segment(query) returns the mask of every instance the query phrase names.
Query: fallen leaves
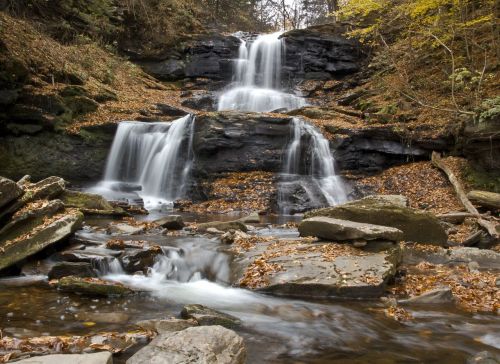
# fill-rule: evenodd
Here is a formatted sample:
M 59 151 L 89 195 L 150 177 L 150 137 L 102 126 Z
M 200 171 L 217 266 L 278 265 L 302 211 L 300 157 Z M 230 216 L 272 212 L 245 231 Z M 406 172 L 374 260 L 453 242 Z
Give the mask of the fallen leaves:
M 235 211 L 240 211 L 245 212 L 267 210 L 270 208 L 270 201 L 275 192 L 275 174 L 268 172 L 254 171 L 256 172 L 232 173 L 228 173 L 221 177 L 209 182 L 204 182 L 201 187 L 205 190 L 208 197 L 207 201 L 196 204 L 185 204 L 181 207 L 183 211 L 202 213 L 227 213 Z
M 392 292 L 398 295 L 407 296 L 416 296 L 441 286 L 449 286 L 460 307 L 468 311 L 475 312 L 497 312 L 500 308 L 500 290 L 496 283 L 498 275 L 490 272 L 482 271 L 471 271 L 468 266 L 462 266 L 450 267 L 442 265 L 435 265 L 423 262 L 416 266 L 414 270 L 407 274 L 401 284 L 392 288 Z
M 37 355 L 45 355 L 59 353 L 79 353 L 91 351 L 109 351 L 113 353 L 117 353 L 125 351 L 136 344 L 146 342 L 152 339 L 156 335 L 153 331 L 142 329 L 125 333 L 111 332 L 104 332 L 96 335 L 74 336 L 44 336 L 21 339 L 10 337 L 4 337 L 0 339 L 0 363 L 4 363 L 10 360 L 21 357 Z

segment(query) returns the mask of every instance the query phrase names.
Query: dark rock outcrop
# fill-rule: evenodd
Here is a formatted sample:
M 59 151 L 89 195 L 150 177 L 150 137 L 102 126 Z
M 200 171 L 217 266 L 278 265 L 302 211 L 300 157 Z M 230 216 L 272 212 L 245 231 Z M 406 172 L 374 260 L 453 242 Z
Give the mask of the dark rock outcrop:
M 0 174 L 16 180 L 27 174 L 31 175 L 35 181 L 52 175 L 56 175 L 73 182 L 81 182 L 96 181 L 101 178 L 105 165 L 106 160 L 116 129 L 116 123 L 100 126 L 90 127 L 80 131 L 80 135 L 73 135 L 45 132 L 36 135 L 8 136 L 0 136 Z
M 497 157 L 500 155 L 500 117 L 497 116 L 496 118 L 488 119 L 481 122 L 471 122 L 467 124 L 464 131 L 463 150 L 466 157 L 475 165 L 486 171 L 490 171 L 500 175 L 500 158 Z
M 177 47 L 177 51 L 172 52 L 159 56 L 154 59 L 141 59 L 141 55 L 133 55 L 132 59 L 138 63 L 148 72 L 159 79 L 166 80 L 179 80 L 187 77 L 191 78 L 202 77 L 216 79 L 230 80 L 232 76 L 232 60 L 237 57 L 240 40 L 233 36 L 228 36 L 217 34 L 211 34 L 207 35 L 201 35 L 190 41 L 183 43 Z
M 204 176 L 224 172 L 238 172 L 258 170 L 277 172 L 281 170 L 283 150 L 287 144 L 290 137 L 292 117 L 279 117 L 262 114 L 231 112 L 220 112 L 200 115 L 196 118 L 193 142 L 194 152 L 196 156 L 193 168 L 194 176 Z
M 343 34 L 345 30 L 344 26 L 335 24 L 331 24 L 301 29 L 293 30 L 286 33 L 282 36 L 285 41 L 286 51 L 284 77 L 291 79 L 330 79 L 334 76 L 342 75 L 355 72 L 359 70 L 365 57 L 362 52 L 359 43 L 352 39 L 348 39 Z
M 67 276 L 86 277 L 96 277 L 97 273 L 94 269 L 90 263 L 80 262 L 61 262 L 54 265 L 48 273 L 48 277 L 50 280 L 55 279 L 59 279 Z

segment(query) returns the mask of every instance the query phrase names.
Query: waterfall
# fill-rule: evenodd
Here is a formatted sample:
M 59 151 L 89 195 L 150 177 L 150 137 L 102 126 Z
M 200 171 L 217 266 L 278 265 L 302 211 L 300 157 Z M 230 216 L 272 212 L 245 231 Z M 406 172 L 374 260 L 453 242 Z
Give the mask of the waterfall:
M 294 118 L 290 141 L 286 149 L 281 180 L 278 187 L 278 204 L 281 212 L 287 214 L 295 211 L 293 206 L 298 204 L 293 199 L 298 190 L 304 192 L 312 205 L 307 207 L 319 207 L 327 205 L 336 205 L 344 202 L 348 199 L 341 177 L 335 172 L 335 161 L 331 153 L 328 140 L 313 126 L 297 118 Z
M 232 110 L 262 112 L 267 112 L 283 108 L 288 110 L 299 108 L 307 104 L 301 97 L 281 91 L 282 60 L 284 51 L 284 43 L 280 38 L 281 32 L 258 36 L 250 45 L 243 39 L 239 49 L 239 58 L 235 61 L 234 82 L 231 88 L 219 97 L 218 107 L 219 111 L 226 110 Z
M 171 203 L 185 194 L 192 163 L 192 141 L 194 122 L 194 116 L 188 115 L 170 123 L 164 122 L 121 122 L 116 133 L 107 162 L 104 179 L 93 191 L 114 198 L 110 195 L 125 188 L 134 191 L 134 185 L 137 185 L 138 194 L 142 197 L 146 208 L 153 209 L 165 204 Z

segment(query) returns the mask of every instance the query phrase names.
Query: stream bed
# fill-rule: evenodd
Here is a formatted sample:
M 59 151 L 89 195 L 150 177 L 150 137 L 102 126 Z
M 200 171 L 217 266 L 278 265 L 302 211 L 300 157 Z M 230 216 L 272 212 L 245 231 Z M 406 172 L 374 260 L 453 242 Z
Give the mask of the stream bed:
M 103 279 L 121 282 L 142 292 L 126 298 L 94 298 L 60 292 L 50 288 L 44 275 L 0 279 L 0 326 L 4 335 L 20 338 L 47 335 L 85 335 L 108 331 L 124 332 L 135 328 L 134 324 L 140 320 L 178 317 L 183 305 L 197 303 L 234 315 L 244 322 L 236 331 L 245 338 L 250 363 L 463 363 L 472 355 L 485 350 L 496 352 L 500 351 L 500 318 L 493 314 L 466 313 L 447 304 L 407 307 L 415 319 L 401 323 L 384 316 L 383 305 L 377 300 L 348 300 L 308 301 L 275 297 L 232 287 L 232 257 L 217 238 L 199 234 L 184 233 L 179 236 L 167 236 L 160 234 L 133 235 L 133 239 L 152 241 L 170 253 L 158 260 L 147 275 L 128 275 L 116 267 L 104 272 Z M 104 243 L 112 237 L 98 229 L 110 221 L 105 219 L 87 220 L 87 227 L 77 232 L 77 236 Z M 289 238 L 297 236 L 296 229 L 280 227 L 267 228 L 267 222 L 256 226 L 255 234 Z M 195 217 L 199 221 L 221 220 L 235 217 L 211 215 Z M 53 263 L 50 257 L 30 266 L 40 267 L 41 272 Z M 122 363 L 133 353 L 129 352 L 117 357 L 115 362 Z M 288 217 L 277 217 L 280 222 L 286 221 Z M 194 219 L 194 215 L 186 215 L 184 219 Z M 148 221 L 158 216 L 147 216 Z

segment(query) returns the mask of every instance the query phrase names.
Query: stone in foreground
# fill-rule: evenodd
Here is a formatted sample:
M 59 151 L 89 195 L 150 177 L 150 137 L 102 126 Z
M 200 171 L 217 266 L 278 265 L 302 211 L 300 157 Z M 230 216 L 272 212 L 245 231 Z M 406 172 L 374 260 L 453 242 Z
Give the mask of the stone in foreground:
M 402 231 L 395 228 L 377 225 L 349 221 L 319 216 L 307 219 L 302 221 L 298 228 L 301 236 L 312 236 L 331 241 L 340 241 L 361 239 L 368 240 L 374 240 L 379 239 L 400 242 L 404 235 Z
M 172 319 L 163 319 L 157 320 L 153 319 L 149 320 L 143 320 L 136 323 L 136 325 L 144 329 L 148 330 L 152 330 L 157 332 L 161 334 L 168 332 L 174 332 L 181 331 L 187 328 L 192 327 L 198 326 L 198 323 L 193 320 L 189 320 L 170 318 Z
M 246 361 L 246 349 L 242 338 L 233 331 L 220 326 L 202 326 L 189 328 L 178 332 L 160 334 L 147 346 L 140 350 L 129 359 L 127 360 L 126 364 L 160 364 L 169 363 L 173 364 L 190 363 L 217 364 L 244 364 Z
M 16 264 L 28 257 L 33 255 L 54 244 L 66 238 L 79 228 L 83 220 L 83 214 L 77 211 L 54 216 L 42 224 L 37 226 L 27 234 L 15 237 L 9 240 L 0 242 L 1 251 L 0 252 L 0 270 Z
M 202 305 L 196 304 L 192 304 L 184 306 L 181 312 L 181 317 L 184 319 L 194 319 L 199 325 L 203 326 L 218 325 L 223 326 L 229 328 L 233 328 L 237 326 L 241 325 L 241 321 L 237 318 L 233 316 L 211 309 Z
M 128 215 L 122 208 L 112 206 L 106 199 L 99 195 L 75 191 L 65 190 L 60 198 L 64 202 L 65 206 L 78 208 L 86 214 L 93 215 L 121 216 Z
M 438 245 L 445 245 L 447 242 L 447 234 L 437 218 L 433 214 L 426 212 L 402 206 L 389 201 L 378 196 L 370 196 L 360 200 L 352 201 L 342 205 L 312 211 L 305 214 L 305 218 L 310 218 L 319 216 L 323 216 L 363 223 L 393 227 L 403 231 L 404 235 L 403 240 Z
M 455 300 L 452 291 L 449 287 L 442 287 L 444 288 L 439 288 L 428 291 L 420 295 L 403 300 L 398 301 L 401 303 L 408 304 L 438 304 L 453 303 Z
M 93 278 L 84 278 L 69 276 L 70 277 L 65 277 L 56 282 L 52 283 L 54 285 L 59 289 L 66 292 L 70 292 L 93 296 L 124 296 L 133 293 L 132 290 L 119 283 L 111 282 Z
M 109 352 L 98 352 L 100 353 L 84 354 L 58 354 L 42 356 L 38 356 L 18 361 L 17 363 L 28 364 L 69 364 L 67 363 L 76 364 L 113 364 L 112 354 Z

